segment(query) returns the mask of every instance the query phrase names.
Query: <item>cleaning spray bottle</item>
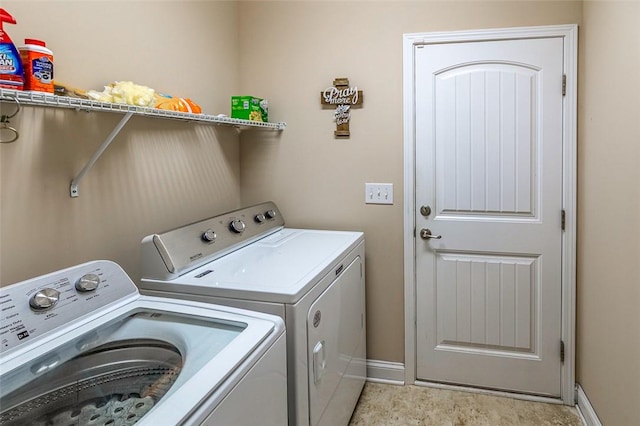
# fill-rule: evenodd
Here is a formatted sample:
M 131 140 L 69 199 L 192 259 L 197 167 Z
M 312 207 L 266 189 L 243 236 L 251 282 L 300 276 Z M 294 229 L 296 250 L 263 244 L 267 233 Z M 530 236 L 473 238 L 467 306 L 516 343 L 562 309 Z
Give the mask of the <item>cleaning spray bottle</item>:
M 15 19 L 7 12 L 0 7 L 0 88 L 5 88 L 17 90 L 23 90 L 24 79 L 23 68 L 20 55 L 18 51 L 7 33 L 2 28 L 3 23 L 17 24 Z

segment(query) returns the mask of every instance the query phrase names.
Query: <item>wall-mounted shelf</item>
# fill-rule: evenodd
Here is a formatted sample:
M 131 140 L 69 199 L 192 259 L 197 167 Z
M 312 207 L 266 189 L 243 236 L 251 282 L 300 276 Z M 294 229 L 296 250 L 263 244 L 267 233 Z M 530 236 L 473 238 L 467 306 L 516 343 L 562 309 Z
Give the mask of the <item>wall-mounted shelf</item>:
M 6 101 L 17 102 L 21 105 L 25 105 L 45 107 L 55 107 L 87 111 L 109 112 L 125 114 L 122 119 L 78 174 L 71 182 L 70 189 L 71 197 L 78 197 L 78 185 L 85 175 L 123 128 L 132 116 L 143 116 L 186 121 L 208 125 L 219 125 L 235 127 L 238 131 L 250 129 L 281 131 L 285 129 L 287 123 L 281 122 L 272 123 L 252 121 L 232 118 L 225 116 L 187 113 L 163 110 L 145 107 L 140 107 L 123 104 L 108 103 L 85 99 L 65 97 L 39 92 L 19 91 L 0 88 L 0 101 Z
M 252 121 L 232 118 L 223 116 L 177 112 L 144 107 L 140 107 L 123 104 L 107 103 L 84 99 L 58 96 L 40 92 L 18 91 L 0 88 L 0 100 L 12 101 L 16 100 L 22 105 L 28 105 L 48 107 L 57 107 L 87 111 L 96 111 L 120 113 L 169 119 L 173 119 L 207 124 L 233 126 L 241 130 L 254 128 L 279 131 L 285 129 L 286 123 L 282 122 L 270 123 Z

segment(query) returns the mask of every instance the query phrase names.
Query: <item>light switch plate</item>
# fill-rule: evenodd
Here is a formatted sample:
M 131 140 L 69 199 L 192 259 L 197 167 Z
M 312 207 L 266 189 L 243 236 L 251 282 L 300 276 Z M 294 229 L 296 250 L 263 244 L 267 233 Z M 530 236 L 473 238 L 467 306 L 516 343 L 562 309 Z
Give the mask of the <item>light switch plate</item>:
M 365 204 L 393 204 L 393 183 L 365 183 Z

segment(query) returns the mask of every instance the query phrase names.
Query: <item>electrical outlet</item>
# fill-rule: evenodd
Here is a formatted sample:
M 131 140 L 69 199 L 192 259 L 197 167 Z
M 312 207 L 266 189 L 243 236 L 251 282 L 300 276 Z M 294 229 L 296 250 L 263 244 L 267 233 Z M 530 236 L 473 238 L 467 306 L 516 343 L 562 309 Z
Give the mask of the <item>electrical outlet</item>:
M 393 204 L 393 183 L 365 183 L 365 204 Z

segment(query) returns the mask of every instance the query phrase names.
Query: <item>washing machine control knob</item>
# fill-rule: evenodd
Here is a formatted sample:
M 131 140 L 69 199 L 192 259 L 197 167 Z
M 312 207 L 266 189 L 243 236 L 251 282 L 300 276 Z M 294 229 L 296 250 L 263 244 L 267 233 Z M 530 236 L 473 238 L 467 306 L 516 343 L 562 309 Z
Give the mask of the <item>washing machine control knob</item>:
M 277 214 L 275 210 L 270 209 L 265 212 L 265 216 L 269 219 L 271 219 L 275 218 Z
M 45 289 L 38 290 L 31 298 L 29 302 L 30 305 L 33 310 L 40 311 L 49 309 L 55 306 L 58 302 L 60 293 L 56 290 L 51 288 L 43 288 Z
M 214 242 L 217 237 L 216 233 L 211 229 L 207 229 L 202 235 L 201 237 L 203 241 L 208 242 Z
M 230 230 L 237 234 L 243 233 L 246 227 L 245 223 L 240 219 L 236 219 L 231 222 L 229 226 Z
M 261 223 L 265 221 L 266 219 L 264 214 L 260 213 L 258 213 L 254 218 L 257 223 Z
M 100 282 L 100 278 L 97 274 L 89 273 L 84 275 L 76 282 L 75 286 L 78 291 L 83 292 L 88 292 L 96 290 Z

